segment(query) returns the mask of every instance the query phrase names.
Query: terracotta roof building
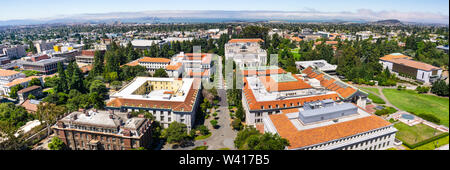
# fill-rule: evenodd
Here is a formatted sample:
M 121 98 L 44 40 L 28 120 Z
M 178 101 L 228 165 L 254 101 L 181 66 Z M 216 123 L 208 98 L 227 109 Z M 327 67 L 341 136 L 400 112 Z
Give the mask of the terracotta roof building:
M 278 114 L 283 110 L 299 108 L 303 108 L 305 103 L 324 100 L 351 102 L 357 103 L 360 107 L 365 107 L 365 105 L 368 94 L 363 92 L 332 77 L 325 73 L 315 70 L 310 67 L 304 70 L 303 74 L 295 75 L 288 73 L 277 74 L 277 72 L 267 75 L 254 75 L 244 77 L 242 90 L 243 96 L 242 102 L 245 110 L 246 110 L 246 123 L 249 125 L 254 125 L 262 122 L 263 115 L 267 115 Z
M 123 112 L 142 111 L 148 111 L 153 114 L 156 118 L 164 127 L 168 127 L 169 124 L 175 121 L 186 124 L 189 130 L 193 126 L 200 97 L 200 83 L 199 79 L 182 78 L 184 79 L 173 78 L 139 77 L 138 77 L 130 83 L 117 92 L 112 95 L 110 100 L 107 104 L 107 109 L 111 110 L 115 110 Z
M 268 115 L 264 117 L 263 124 L 264 132 L 277 134 L 289 141 L 290 146 L 286 147 L 287 150 L 384 150 L 393 147 L 395 138 L 396 130 L 391 123 L 377 116 L 369 114 L 355 105 L 348 103 L 336 103 L 328 101 L 316 103 L 309 103 L 312 107 L 297 109 L 288 111 L 284 111 L 280 114 L 274 115 Z
M 442 73 L 442 69 L 422 62 L 412 60 L 412 58 L 408 56 L 398 53 L 393 53 L 380 58 L 380 62 L 383 66 L 383 68 L 387 68 L 391 71 L 397 73 L 401 73 L 400 76 L 409 75 L 407 76 L 412 77 L 420 81 L 427 83 L 433 82 L 441 78 Z

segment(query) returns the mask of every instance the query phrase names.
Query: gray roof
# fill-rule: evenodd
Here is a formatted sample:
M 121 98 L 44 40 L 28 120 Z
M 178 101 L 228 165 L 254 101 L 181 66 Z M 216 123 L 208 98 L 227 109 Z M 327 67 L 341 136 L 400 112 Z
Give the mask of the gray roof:
M 304 117 L 320 116 L 330 114 L 330 113 L 341 112 L 352 109 L 357 108 L 356 106 L 350 103 L 344 103 L 342 104 L 338 104 L 331 107 L 323 107 L 316 109 L 305 110 L 300 112 L 300 114 Z

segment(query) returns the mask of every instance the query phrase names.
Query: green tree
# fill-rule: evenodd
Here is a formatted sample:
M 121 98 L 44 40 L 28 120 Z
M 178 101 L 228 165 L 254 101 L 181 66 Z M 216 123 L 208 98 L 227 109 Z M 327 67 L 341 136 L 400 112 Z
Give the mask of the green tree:
M 288 140 L 281 137 L 277 134 L 273 134 L 269 133 L 261 134 L 259 131 L 252 127 L 248 128 L 246 128 L 238 133 L 236 138 L 235 141 L 235 147 L 241 150 L 284 150 L 286 146 L 290 145 Z
M 176 122 L 172 122 L 167 129 L 164 129 L 163 134 L 164 137 L 167 138 L 167 142 L 172 144 L 173 143 L 180 143 L 184 142 L 187 138 L 188 136 L 187 129 L 186 125 L 181 123 Z
M 168 77 L 168 75 L 166 71 L 162 68 L 158 69 L 157 69 L 154 74 L 153 77 Z
M 58 119 L 58 118 L 66 113 L 66 109 L 65 108 L 61 106 L 57 106 L 56 104 L 50 103 L 41 102 L 38 106 L 38 108 L 36 112 L 36 115 L 39 121 L 43 124 L 45 123 L 48 130 L 47 135 L 50 135 L 51 131 L 51 125 L 53 125 Z
M 24 88 L 20 83 L 19 85 L 13 86 L 11 89 L 9 96 L 14 99 L 17 99 L 18 95 L 17 96 L 17 92 L 23 89 Z
M 68 90 L 68 85 L 65 72 L 63 66 L 61 62 L 57 64 L 58 78 L 57 84 L 56 82 L 55 92 L 67 92 Z
M 48 145 L 49 149 L 52 150 L 64 150 L 66 147 L 65 143 L 62 140 L 55 136 L 56 137 L 53 137 L 51 141 Z
M 69 90 L 75 89 L 80 91 L 82 92 L 86 91 L 84 89 L 83 79 L 83 75 L 81 70 L 78 66 L 77 64 L 72 64 L 72 68 L 73 72 L 71 76 L 72 77 L 68 77 L 69 79 L 69 85 L 68 83 Z
M 218 122 L 218 121 L 214 119 L 210 121 L 211 124 L 213 128 L 217 128 Z

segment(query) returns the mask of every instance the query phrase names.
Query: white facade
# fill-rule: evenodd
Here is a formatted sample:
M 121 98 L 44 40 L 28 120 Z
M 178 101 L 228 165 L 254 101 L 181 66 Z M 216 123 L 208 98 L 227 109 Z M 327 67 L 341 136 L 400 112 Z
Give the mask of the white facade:
M 260 48 L 260 44 L 257 42 L 240 42 L 236 43 L 227 43 L 225 46 L 225 56 L 227 60 L 231 59 L 237 63 L 235 64 L 241 67 L 241 68 L 248 67 L 257 67 L 261 66 L 266 65 L 267 61 L 267 52 L 264 50 Z

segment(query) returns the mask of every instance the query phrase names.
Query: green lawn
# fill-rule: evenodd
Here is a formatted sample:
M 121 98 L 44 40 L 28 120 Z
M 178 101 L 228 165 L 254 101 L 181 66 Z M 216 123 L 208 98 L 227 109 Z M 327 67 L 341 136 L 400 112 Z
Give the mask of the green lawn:
M 192 149 L 193 150 L 207 150 L 208 148 L 208 146 L 199 146 Z
M 386 102 L 381 98 L 371 93 L 370 92 L 368 98 L 372 100 L 374 103 L 379 104 L 386 104 Z
M 449 136 L 446 136 L 446 137 L 433 141 L 424 145 L 418 147 L 413 150 L 434 150 L 434 149 L 444 145 L 449 144 Z
M 209 138 L 212 134 L 211 132 L 210 134 L 206 135 L 203 136 L 203 135 L 195 137 L 195 140 L 201 140 Z
M 376 94 L 376 95 L 380 95 L 379 90 L 376 88 L 362 87 L 358 87 L 361 89 L 366 92 L 368 92 Z
M 396 89 L 383 89 L 383 93 L 389 101 L 390 103 L 394 105 L 400 109 L 408 112 L 412 112 L 416 114 L 420 114 L 425 113 L 432 114 L 441 120 L 441 125 L 449 126 L 449 99 L 447 98 L 439 97 L 431 95 L 423 94 L 419 94 L 415 91 L 411 90 L 402 90 L 400 91 Z
M 368 98 L 372 100 L 374 103 L 379 104 L 386 104 L 386 102 L 381 98 L 377 96 L 377 95 L 381 95 L 380 94 L 377 88 L 360 87 L 359 88 L 365 92 L 367 92 L 369 94 Z M 374 95 L 375 93 L 376 95 Z
M 440 134 L 444 132 L 439 131 L 428 126 L 423 124 L 419 124 L 411 127 L 403 123 L 397 123 L 393 126 L 399 131 L 396 134 L 396 138 L 404 142 L 406 142 L 410 144 L 414 144 L 421 141 L 428 139 L 432 137 Z

